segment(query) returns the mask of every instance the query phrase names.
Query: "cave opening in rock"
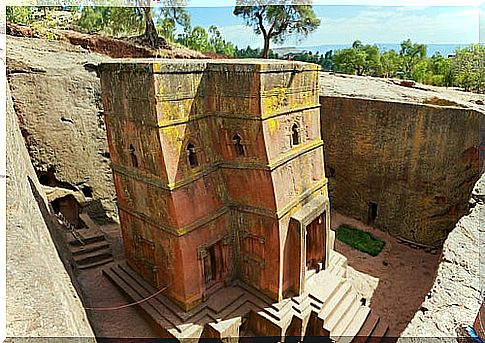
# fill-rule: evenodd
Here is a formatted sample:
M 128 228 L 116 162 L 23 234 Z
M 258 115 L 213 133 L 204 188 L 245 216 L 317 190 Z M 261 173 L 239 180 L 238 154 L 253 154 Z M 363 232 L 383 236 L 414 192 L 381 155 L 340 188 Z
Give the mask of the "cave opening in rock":
M 68 183 L 63 181 L 58 180 L 56 176 L 56 172 L 55 168 L 52 166 L 45 171 L 41 170 L 36 170 L 36 173 L 39 181 L 41 185 L 52 187 L 56 187 L 63 188 L 75 191 L 78 191 L 75 187 Z
M 80 228 L 84 227 L 83 221 L 79 218 L 79 214 L 81 210 L 81 206 L 80 205 L 74 196 L 69 194 L 69 195 L 52 200 L 50 203 L 55 214 L 61 217 L 64 223 L 68 223 L 72 225 L 76 228 Z
M 369 202 L 368 209 L 368 222 L 369 224 L 374 222 L 377 216 L 378 206 L 378 204 L 374 202 Z
M 86 186 L 82 187 L 81 190 L 82 192 L 86 198 L 92 198 L 93 196 L 93 191 L 92 187 Z

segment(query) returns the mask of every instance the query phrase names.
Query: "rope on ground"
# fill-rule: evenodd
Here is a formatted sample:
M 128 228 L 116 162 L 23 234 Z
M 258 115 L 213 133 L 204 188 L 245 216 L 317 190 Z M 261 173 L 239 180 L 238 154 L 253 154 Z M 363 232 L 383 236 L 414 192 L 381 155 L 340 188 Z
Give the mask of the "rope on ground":
M 132 303 L 127 304 L 114 307 L 103 307 L 99 308 L 89 307 L 84 307 L 85 310 L 100 311 L 109 311 L 121 309 L 137 305 L 146 301 L 156 296 L 168 288 L 164 287 L 148 297 L 145 298 Z

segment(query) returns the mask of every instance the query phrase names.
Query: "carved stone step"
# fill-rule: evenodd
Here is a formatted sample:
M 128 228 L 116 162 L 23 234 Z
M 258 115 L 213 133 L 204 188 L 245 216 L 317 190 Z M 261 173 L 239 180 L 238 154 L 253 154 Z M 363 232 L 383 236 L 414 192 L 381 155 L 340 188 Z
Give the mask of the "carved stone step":
M 329 298 L 327 298 L 323 307 L 320 313 L 319 312 L 319 317 L 320 317 L 326 321 L 334 311 L 345 296 L 350 290 L 351 287 L 349 283 L 345 282 L 338 287 L 336 292 L 332 294 Z
M 79 239 L 79 240 L 71 234 L 68 234 L 68 239 L 67 237 L 68 243 L 72 246 L 82 246 L 91 243 L 105 240 L 105 236 L 104 235 L 101 231 L 92 229 L 86 229 L 82 230 L 76 230 L 76 235 Z
M 73 256 L 76 256 L 82 254 L 104 249 L 109 248 L 109 243 L 103 240 L 104 241 L 100 241 L 89 243 L 84 245 L 76 246 L 72 246 L 71 248 L 71 252 Z
M 330 335 L 333 336 L 338 340 L 342 342 L 349 342 L 356 335 L 360 328 L 363 324 L 370 310 L 369 308 L 360 304 L 360 302 L 356 301 L 349 310 L 344 318 L 342 318 L 335 328 L 334 333 Z
M 103 265 L 109 263 L 113 261 L 113 258 L 109 257 L 107 257 L 96 261 L 85 264 L 77 265 L 77 268 L 80 269 L 87 269 L 92 268 Z
M 79 266 L 83 265 L 87 265 L 92 263 L 97 262 L 108 259 L 112 259 L 112 254 L 111 249 L 107 248 L 103 249 L 80 254 L 73 257 L 74 262 Z
M 379 316 L 375 315 L 371 310 L 368 316 L 367 316 L 366 320 L 362 326 L 357 334 L 352 341 L 352 343 L 365 343 L 377 325 L 380 319 Z
M 333 310 L 324 320 L 324 327 L 334 336 L 335 329 L 340 321 L 344 320 L 347 316 L 347 314 L 353 307 L 356 301 L 355 294 L 351 293 L 352 292 L 347 292 L 338 303 Z
M 129 283 L 127 282 L 115 272 L 116 267 L 111 268 L 107 268 L 103 270 L 103 274 L 107 276 L 112 282 L 134 301 L 138 301 L 150 296 L 147 291 L 140 286 L 133 283 Z M 173 330 L 181 332 L 174 324 L 161 315 L 158 308 L 154 306 L 150 300 L 143 302 L 138 305 L 152 320 L 156 325 L 162 328 L 166 331 L 167 336 L 176 337 L 169 332 Z
M 367 343 L 378 343 L 382 342 L 382 341 L 385 336 L 387 332 L 389 327 L 386 323 L 381 320 L 380 319 L 370 336 L 367 340 Z

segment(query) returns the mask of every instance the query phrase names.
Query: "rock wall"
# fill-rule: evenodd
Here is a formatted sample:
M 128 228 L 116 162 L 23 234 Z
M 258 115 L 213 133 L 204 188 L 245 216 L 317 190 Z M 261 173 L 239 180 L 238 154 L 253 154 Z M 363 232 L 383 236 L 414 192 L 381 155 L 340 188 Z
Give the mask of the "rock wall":
M 82 304 L 59 256 L 46 225 L 45 219 L 47 207 L 45 198 L 33 168 L 18 125 L 9 90 L 7 90 L 7 115 L 6 120 L 7 140 L 6 144 L 7 156 L 7 187 L 6 272 L 6 316 L 7 322 L 6 335 L 16 340 L 20 337 L 85 337 L 82 341 L 95 341 Z
M 485 217 L 485 173 L 474 187 L 470 201 L 472 208 L 469 214 L 461 218 L 444 243 L 440 266 L 439 266 L 434 284 L 423 303 L 420 311 L 417 312 L 401 336 L 415 338 L 410 340 L 420 341 L 424 337 L 457 337 L 457 327 L 464 325 L 472 326 L 482 303 L 485 289 L 485 283 L 481 279 L 485 265 L 485 240 L 483 239 L 485 232 L 483 221 Z
M 373 225 L 400 237 L 429 246 L 440 246 L 460 217 L 467 212 L 470 192 L 479 175 L 478 148 L 480 144 L 480 125 L 484 124 L 485 115 L 473 109 L 449 102 L 444 106 L 339 96 L 321 96 L 322 135 L 325 146 L 325 156 L 326 174 L 329 178 L 331 204 L 336 210 Z
M 115 194 L 109 160 L 100 94 L 100 81 L 92 67 L 99 62 L 107 58 L 70 44 L 61 42 L 51 42 L 39 39 L 18 38 L 7 36 L 7 69 L 15 108 L 20 121 L 20 127 L 34 166 L 43 184 L 62 187 L 77 191 L 88 200 L 87 210 L 92 218 L 101 223 L 117 217 Z

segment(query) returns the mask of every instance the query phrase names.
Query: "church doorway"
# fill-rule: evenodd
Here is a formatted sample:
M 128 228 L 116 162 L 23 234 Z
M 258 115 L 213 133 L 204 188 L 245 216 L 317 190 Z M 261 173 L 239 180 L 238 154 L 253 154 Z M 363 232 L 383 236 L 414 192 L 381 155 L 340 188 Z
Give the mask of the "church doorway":
M 326 217 L 325 213 L 323 213 L 313 220 L 306 228 L 306 266 L 308 270 L 313 269 L 317 271 L 317 272 L 324 268 L 325 262 L 325 241 Z

